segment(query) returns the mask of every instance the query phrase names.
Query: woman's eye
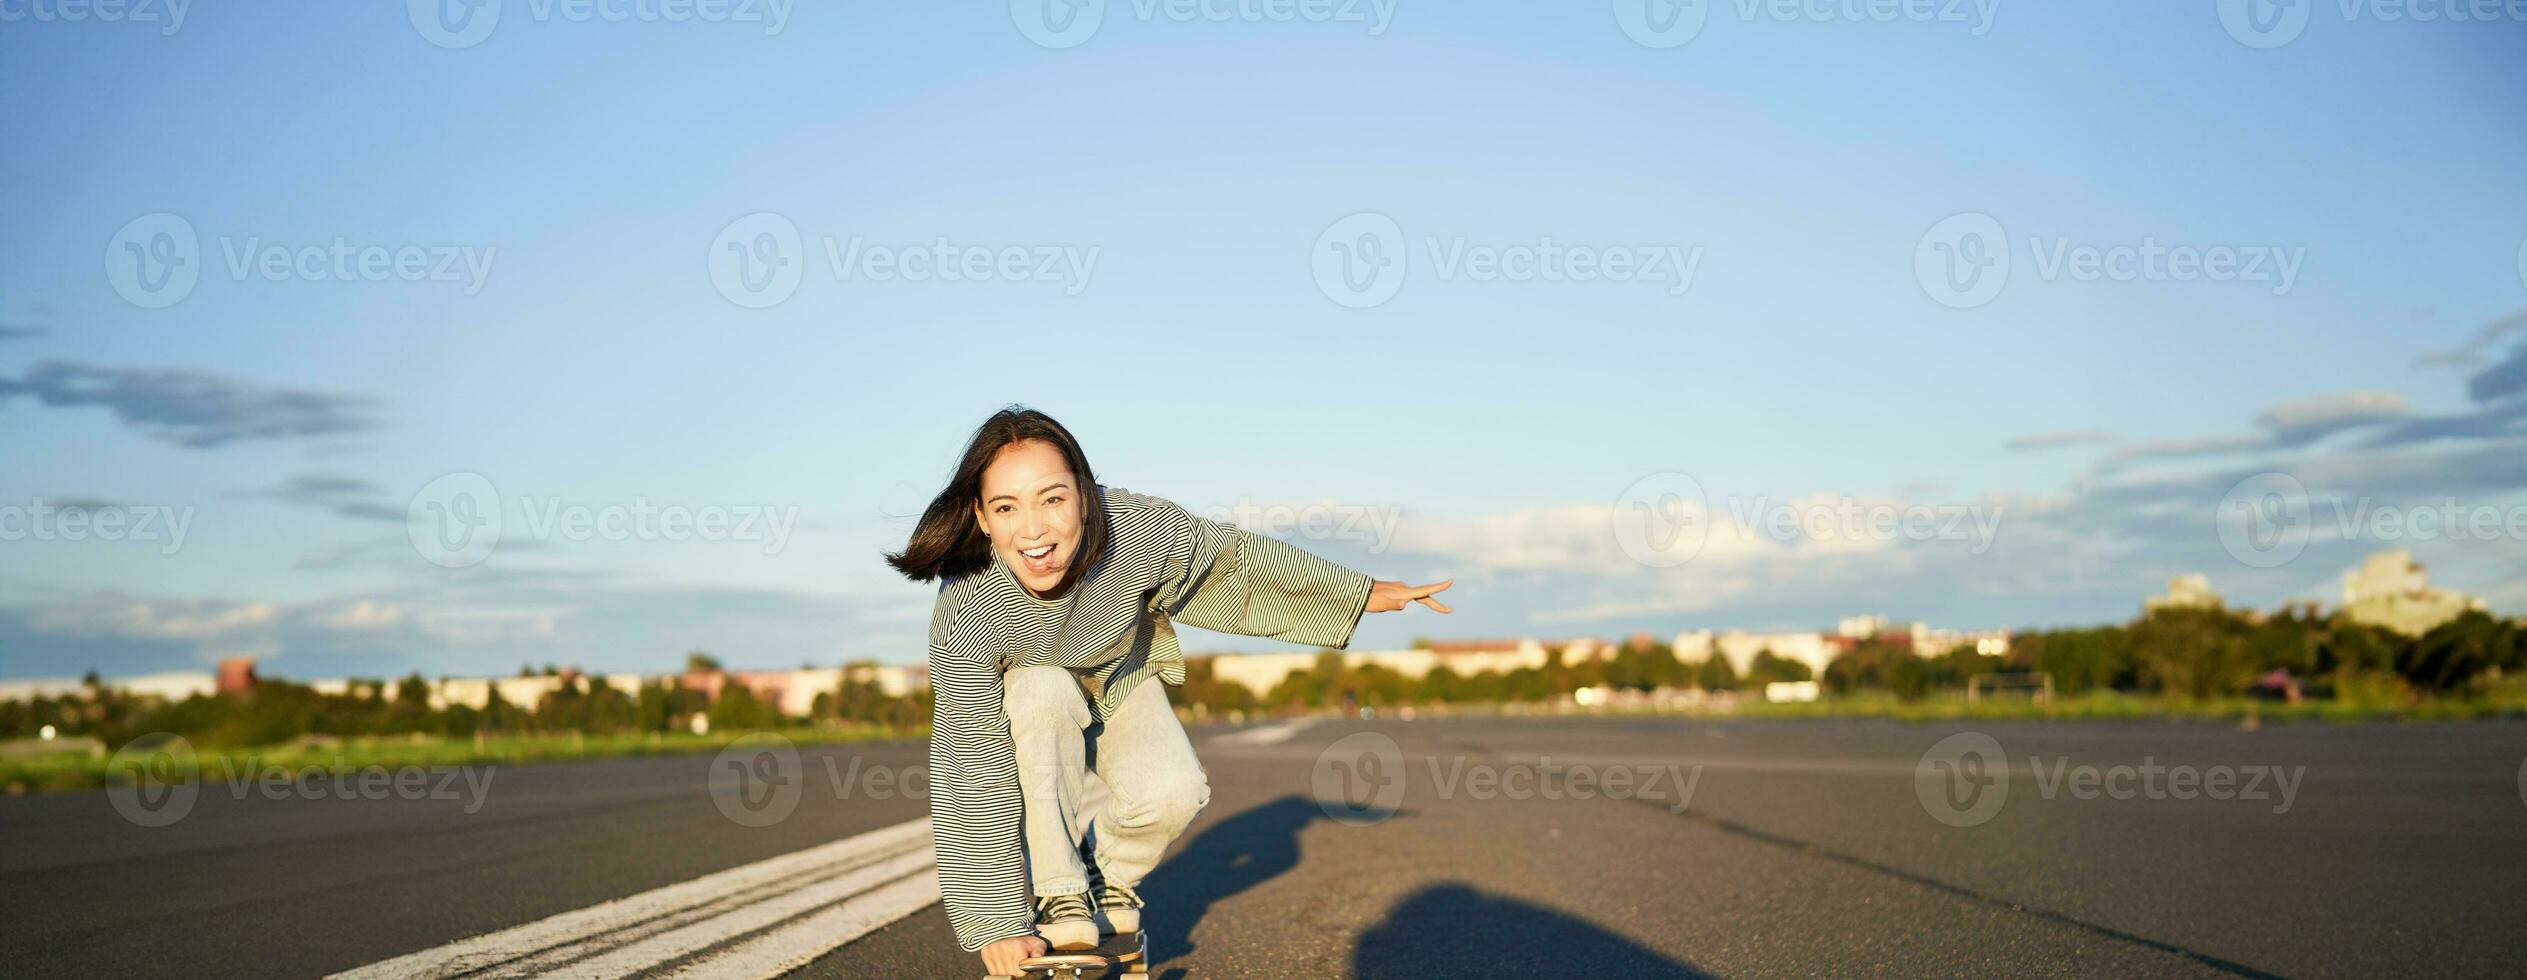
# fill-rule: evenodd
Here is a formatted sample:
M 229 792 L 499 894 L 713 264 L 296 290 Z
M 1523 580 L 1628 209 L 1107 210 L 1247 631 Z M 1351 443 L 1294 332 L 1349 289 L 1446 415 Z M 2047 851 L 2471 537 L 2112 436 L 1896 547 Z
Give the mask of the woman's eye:
M 1046 498 L 1045 502 L 1047 506 L 1057 506 L 1064 502 L 1065 498 L 1058 495 Z

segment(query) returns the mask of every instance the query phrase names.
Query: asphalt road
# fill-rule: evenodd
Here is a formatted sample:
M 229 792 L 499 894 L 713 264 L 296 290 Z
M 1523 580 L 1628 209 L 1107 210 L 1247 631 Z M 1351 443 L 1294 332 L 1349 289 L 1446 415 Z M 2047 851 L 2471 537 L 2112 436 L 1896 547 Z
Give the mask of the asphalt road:
M 1806 976 L 1810 975 L 2509 976 L 2527 974 L 2526 724 L 2228 726 L 2154 723 L 1917 726 L 1878 722 L 1428 718 L 1314 724 L 1275 744 L 1239 744 L 1197 732 L 1214 799 L 1144 888 L 1157 976 Z M 478 799 L 285 800 L 213 786 L 171 827 L 135 827 L 99 793 L 0 800 L 0 948 L 11 976 L 310 976 L 358 966 L 919 818 L 926 802 L 882 780 L 920 763 L 918 744 L 803 749 L 807 790 L 787 817 L 758 828 L 734 824 L 707 790 L 707 757 L 501 768 Z M 797 974 L 816 977 L 974 977 L 979 962 L 955 949 L 935 904 L 822 955 Z

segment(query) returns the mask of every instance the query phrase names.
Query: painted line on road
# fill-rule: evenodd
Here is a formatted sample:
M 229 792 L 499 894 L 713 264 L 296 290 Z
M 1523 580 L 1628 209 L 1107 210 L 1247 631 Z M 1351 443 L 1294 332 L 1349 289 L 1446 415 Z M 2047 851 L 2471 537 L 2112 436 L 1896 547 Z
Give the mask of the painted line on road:
M 1293 721 L 1264 725 L 1211 738 L 1210 745 L 1267 746 L 1285 742 L 1313 723 L 1316 719 L 1304 718 Z
M 925 817 L 842 840 L 335 974 L 335 980 L 424 977 L 551 977 L 606 978 L 658 973 L 721 977 L 775 977 L 884 925 L 939 901 L 929 819 Z

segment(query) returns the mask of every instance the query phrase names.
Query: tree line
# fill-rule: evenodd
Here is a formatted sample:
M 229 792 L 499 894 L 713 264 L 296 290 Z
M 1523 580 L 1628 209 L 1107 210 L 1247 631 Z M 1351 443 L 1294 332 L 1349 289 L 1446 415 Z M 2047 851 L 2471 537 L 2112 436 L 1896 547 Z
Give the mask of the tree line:
M 1819 678 L 1803 664 L 1761 650 L 1741 677 L 1724 655 L 1684 664 L 1665 643 L 1626 643 L 1605 657 L 1576 657 L 1557 649 L 1541 667 L 1461 673 L 1442 665 L 1415 679 L 1377 664 L 1354 666 L 1330 649 L 1262 694 L 1216 677 L 1210 658 L 1193 658 L 1176 702 L 1216 714 L 1338 706 L 1551 701 L 1588 687 L 1638 691 L 1693 688 L 1708 691 L 1760 690 L 1769 682 L 1816 680 L 1836 695 L 1881 691 L 1909 701 L 1960 688 L 1976 675 L 2041 671 L 2064 696 L 2104 690 L 2205 700 L 2250 695 L 2277 682 L 2306 697 L 2376 705 L 2472 696 L 2503 677 L 2527 669 L 2527 632 L 2517 623 L 2472 610 L 2415 638 L 2297 605 L 2271 615 L 2241 614 L 2218 608 L 2161 609 L 2122 625 L 2018 633 L 2006 655 L 1986 656 L 1966 647 L 1929 658 L 1877 638 L 1862 640 L 1830 661 Z M 494 685 L 484 706 L 430 706 L 430 685 L 417 672 L 398 681 L 353 682 L 349 693 L 331 694 L 285 680 L 258 679 L 247 698 L 196 695 L 176 702 L 137 696 L 89 675 L 77 694 L 0 703 L 0 738 L 32 738 L 45 726 L 118 745 L 144 733 L 171 732 L 205 745 L 254 747 L 306 736 L 665 733 L 688 730 L 697 715 L 715 732 L 860 722 L 910 731 L 929 722 L 931 693 L 891 696 L 853 670 L 833 689 L 816 694 L 809 718 L 791 720 L 740 683 L 723 682 L 716 700 L 673 679 L 650 679 L 632 693 L 574 675 L 531 705 L 509 703 Z M 698 652 L 687 659 L 688 674 L 721 673 L 718 662 Z M 543 676 L 566 676 L 548 664 Z
M 1190 663 L 1182 701 L 1216 712 L 1335 706 L 1555 700 L 1587 686 L 1636 691 L 1693 688 L 1709 691 L 1759 690 L 1770 682 L 1816 680 L 1835 695 L 1880 691 L 1908 701 L 1962 688 L 1976 675 L 2029 672 L 2051 675 L 2057 694 L 2072 695 L 2101 690 L 2202 700 L 2248 696 L 2281 684 L 2305 697 L 2384 705 L 2473 695 L 2502 677 L 2527 669 L 2527 632 L 2517 623 L 2472 610 L 2415 638 L 2297 605 L 2272 615 L 2242 614 L 2218 608 L 2160 609 L 2125 625 L 2017 632 L 2007 654 L 1992 656 L 1964 646 L 1929 658 L 1881 638 L 1862 639 L 1829 661 L 1819 678 L 1804 664 L 1760 650 L 1741 677 L 1727 658 L 1716 653 L 1696 664 L 1683 663 L 1666 643 L 1626 643 L 1608 657 L 1578 658 L 1553 650 L 1544 666 L 1461 674 L 1442 665 L 1415 679 L 1378 664 L 1351 666 L 1339 652 L 1321 651 L 1309 669 L 1294 672 L 1261 696 L 1239 684 L 1218 680 L 1207 658 Z
M 327 693 L 287 680 L 258 678 L 247 697 L 197 695 L 174 701 L 137 696 L 106 684 L 91 671 L 78 693 L 0 703 L 0 738 L 33 737 L 49 724 L 61 735 L 92 736 L 116 746 L 145 733 L 173 733 L 203 745 L 242 747 L 269 745 L 306 735 L 342 737 L 415 735 L 464 738 L 476 735 L 669 733 L 690 730 L 695 717 L 706 719 L 710 731 L 762 730 L 794 725 L 857 723 L 909 728 L 929 722 L 929 691 L 893 698 L 849 669 L 834 690 L 817 693 L 809 717 L 791 720 L 742 684 L 724 680 L 715 699 L 674 679 L 651 678 L 632 693 L 548 665 L 541 674 L 523 666 L 519 675 L 565 678 L 531 705 L 510 702 L 491 684 L 485 705 L 431 705 L 431 685 L 417 672 L 397 681 L 351 681 L 347 693 Z M 716 660 L 698 653 L 688 658 L 688 674 L 721 674 Z

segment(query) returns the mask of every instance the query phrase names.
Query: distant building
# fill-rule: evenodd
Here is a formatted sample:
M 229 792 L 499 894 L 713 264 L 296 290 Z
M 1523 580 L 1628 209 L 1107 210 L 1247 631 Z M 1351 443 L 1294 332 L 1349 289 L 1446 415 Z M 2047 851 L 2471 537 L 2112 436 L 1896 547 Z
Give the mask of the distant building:
M 215 689 L 218 694 L 241 696 L 250 692 L 255 684 L 255 659 L 251 657 L 230 657 L 218 661 Z
M 197 672 L 165 672 L 103 682 L 106 686 L 139 698 L 179 701 L 198 695 L 209 695 L 218 691 L 214 675 Z M 29 701 L 37 698 L 62 699 L 85 696 L 87 688 L 84 679 L 55 678 L 0 682 L 0 702 Z
M 1735 673 L 1742 676 L 1749 670 L 1756 655 L 1767 650 L 1776 658 L 1802 663 L 1820 677 L 1827 664 L 1844 649 L 1826 634 L 1819 632 L 1755 633 L 1733 630 L 1718 634 L 1708 629 L 1678 633 L 1673 645 L 1678 661 L 1688 665 L 1702 664 L 1716 653 L 1726 659 Z
M 1918 656 L 1927 658 L 1941 656 L 1960 649 L 1969 649 L 1983 656 L 2002 656 L 2009 652 L 2012 634 L 2006 629 L 1975 631 L 1961 631 L 1929 628 L 1926 624 L 1915 622 L 1909 629 L 1911 650 Z
M 1461 677 L 1486 672 L 1505 674 L 1515 670 L 1546 667 L 1555 651 L 1563 652 L 1566 664 L 1611 658 L 1618 648 L 1600 639 L 1539 640 L 1529 639 L 1487 639 L 1431 642 L 1425 647 L 1405 650 L 1340 652 L 1344 665 L 1352 670 L 1375 665 L 1416 681 L 1442 666 Z M 1322 651 L 1208 655 L 1214 680 L 1242 685 L 1262 697 L 1291 675 L 1313 669 Z
M 2164 609 L 2220 609 L 2223 605 L 2222 597 L 2210 588 L 2207 575 L 2197 573 L 2177 576 L 2169 580 L 2167 591 L 2164 595 L 2144 597 L 2143 610 L 2145 615 Z
M 2471 610 L 2484 610 L 2483 600 L 2459 593 L 2430 587 L 2424 568 L 2406 551 L 2392 550 L 2370 554 L 2360 565 L 2344 574 L 2344 615 L 2356 623 L 2382 627 L 2407 636 L 2418 636 Z

